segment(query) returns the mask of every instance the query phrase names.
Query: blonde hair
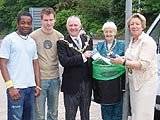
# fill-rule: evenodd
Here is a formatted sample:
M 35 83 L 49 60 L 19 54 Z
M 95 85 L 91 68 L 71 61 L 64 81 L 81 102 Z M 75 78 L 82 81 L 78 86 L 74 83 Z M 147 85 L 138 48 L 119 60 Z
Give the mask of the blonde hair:
M 133 18 L 137 18 L 141 21 L 142 27 L 144 30 L 146 27 L 146 19 L 142 14 L 138 13 L 136 13 L 132 14 L 132 15 L 127 21 L 128 28 L 129 28 L 130 22 Z

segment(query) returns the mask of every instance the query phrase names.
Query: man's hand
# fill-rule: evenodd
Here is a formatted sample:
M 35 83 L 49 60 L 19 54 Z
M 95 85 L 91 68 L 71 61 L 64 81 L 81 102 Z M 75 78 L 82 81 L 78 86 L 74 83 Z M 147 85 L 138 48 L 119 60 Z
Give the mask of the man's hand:
M 85 58 L 89 58 L 93 55 L 92 52 L 93 51 L 88 51 L 90 50 L 86 51 L 83 53 L 85 57 Z
M 41 91 L 40 88 L 36 87 L 35 88 L 35 95 L 36 97 L 39 96 Z
M 15 101 L 19 99 L 21 96 L 19 92 L 20 90 L 16 88 L 12 87 L 10 88 L 8 88 L 8 92 L 10 96 L 12 99 L 12 100 L 16 100 Z

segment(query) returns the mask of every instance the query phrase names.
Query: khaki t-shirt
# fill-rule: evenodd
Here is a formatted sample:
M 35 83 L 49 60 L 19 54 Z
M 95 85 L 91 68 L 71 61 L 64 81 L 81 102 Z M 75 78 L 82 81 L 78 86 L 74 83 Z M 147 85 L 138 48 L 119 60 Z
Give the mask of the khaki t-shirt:
M 34 31 L 30 34 L 32 38 L 36 41 L 38 54 L 40 67 L 41 75 L 41 79 L 53 79 L 59 77 L 59 66 L 58 62 L 57 47 L 56 42 L 59 40 L 64 38 L 64 36 L 59 32 L 54 29 L 53 28 L 53 32 L 49 34 L 44 33 L 41 29 L 40 27 L 39 29 L 38 29 Z

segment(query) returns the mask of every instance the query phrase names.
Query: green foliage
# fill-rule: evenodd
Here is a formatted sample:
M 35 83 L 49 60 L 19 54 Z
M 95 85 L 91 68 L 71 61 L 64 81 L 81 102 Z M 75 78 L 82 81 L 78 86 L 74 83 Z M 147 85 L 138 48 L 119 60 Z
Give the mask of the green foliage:
M 66 10 L 65 9 L 63 10 L 58 12 L 56 16 L 56 23 L 55 28 L 59 30 L 61 33 L 66 34 L 67 33 L 66 26 L 66 22 L 68 17 L 72 15 L 77 15 L 75 10 L 70 9 Z
M 0 8 L 3 7 L 4 1 L 5 0 L 0 0 Z
M 108 20 L 115 22 L 115 23 L 118 27 L 118 35 L 121 35 L 120 36 L 124 33 L 125 13 L 125 1 L 127 0 L 0 0 L 0 17 L 1 15 L 0 22 L 0 34 L 6 34 L 16 29 L 16 19 L 18 12 L 23 10 L 28 11 L 30 7 L 48 7 L 48 6 L 52 7 L 56 10 L 57 14 L 56 19 L 56 23 L 55 28 L 64 34 L 66 34 L 67 33 L 66 28 L 66 21 L 69 16 L 73 15 L 77 15 L 81 18 L 83 26 L 87 33 L 89 34 L 89 33 L 98 38 L 103 36 L 102 31 L 101 29 L 103 24 Z M 158 14 L 159 14 L 160 8 L 160 1 L 158 0 L 140 0 L 142 4 L 138 4 L 138 0 L 132 0 L 133 2 L 133 12 L 138 12 L 139 9 L 142 14 L 144 14 L 147 20 L 147 25 L 150 25 Z
M 54 5 L 58 3 L 58 0 L 44 0 L 46 1 L 42 0 L 32 0 L 34 1 L 26 0 L 2 0 L 2 3 L 0 0 L 0 17 L 1 15 L 0 24 L 0 34 L 5 34 L 3 33 L 7 34 L 16 29 L 16 19 L 17 15 L 19 12 L 20 11 L 28 11 L 30 7 L 42 7 L 49 6 L 53 7 Z
M 80 0 L 79 3 L 78 10 L 81 11 L 82 15 L 83 14 L 89 15 L 87 16 L 96 19 L 94 20 L 98 19 L 98 20 L 103 22 L 104 20 L 105 22 L 104 17 L 105 17 L 109 15 L 109 12 L 110 0 Z
M 124 20 L 125 12 L 124 11 L 125 7 L 125 0 L 93 0 L 80 0 L 79 2 L 79 6 L 77 8 L 78 12 L 79 10 L 83 16 L 87 16 L 85 18 L 87 22 L 87 24 L 85 24 L 85 27 L 87 27 L 87 30 L 92 33 L 97 37 L 98 37 L 102 36 L 102 32 L 101 29 L 103 24 L 107 21 L 111 21 L 115 22 L 118 27 L 118 28 L 123 29 L 124 27 Z
M 66 26 L 66 22 L 68 17 L 73 15 L 78 16 L 80 17 L 82 24 L 83 28 L 85 29 L 88 34 L 92 33 L 90 34 L 95 33 L 93 34 L 100 32 L 98 31 L 99 27 L 101 30 L 101 26 L 99 21 L 95 21 L 95 20 L 85 15 L 81 14 L 76 10 L 70 9 L 66 10 L 63 10 L 58 12 L 56 16 L 56 23 L 55 28 L 59 30 L 61 33 L 66 34 L 67 34 Z
M 149 27 L 153 21 L 157 16 L 159 13 L 160 15 L 160 6 L 159 8 L 160 4 L 160 1 L 158 0 L 140 0 L 140 4 L 139 5 L 138 0 L 133 0 L 133 12 L 139 12 L 141 13 L 146 17 L 147 21 L 147 27 Z
M 7 31 L 7 33 L 8 33 L 14 29 L 12 26 L 12 22 L 15 21 L 15 17 L 17 14 L 18 8 L 16 6 L 12 6 L 12 4 L 17 3 L 17 2 L 13 0 L 14 1 L 7 2 L 9 3 L 4 2 L 3 7 L 0 7 L 0 15 L 1 17 L 0 22 L 1 30 Z M 8 1 L 10 0 L 5 0 Z

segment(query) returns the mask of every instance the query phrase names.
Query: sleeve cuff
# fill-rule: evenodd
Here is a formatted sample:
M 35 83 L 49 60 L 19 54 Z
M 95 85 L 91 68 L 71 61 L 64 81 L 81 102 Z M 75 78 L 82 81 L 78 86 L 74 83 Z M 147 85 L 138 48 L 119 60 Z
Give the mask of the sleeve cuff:
M 84 64 L 86 61 L 87 63 L 87 57 L 86 59 L 83 53 L 82 56 Z

